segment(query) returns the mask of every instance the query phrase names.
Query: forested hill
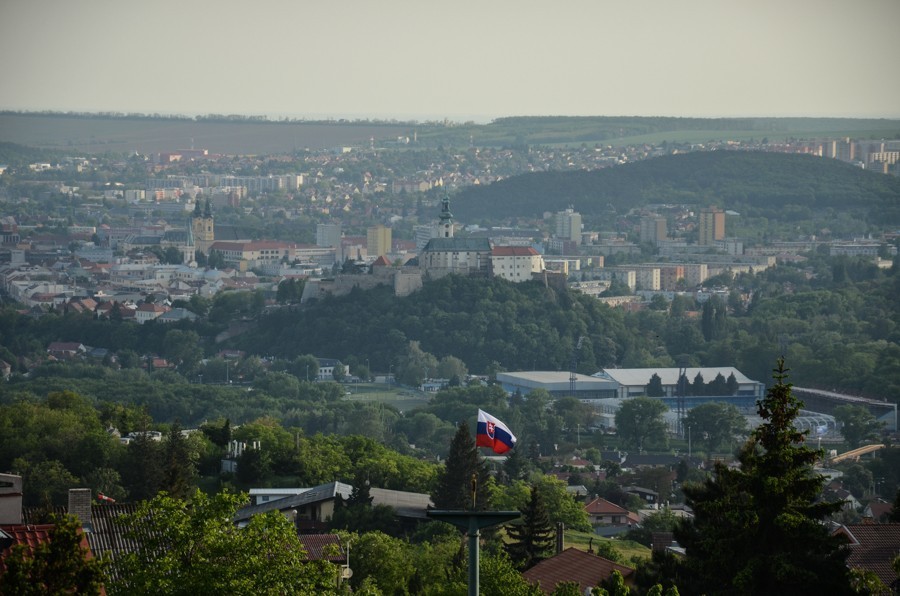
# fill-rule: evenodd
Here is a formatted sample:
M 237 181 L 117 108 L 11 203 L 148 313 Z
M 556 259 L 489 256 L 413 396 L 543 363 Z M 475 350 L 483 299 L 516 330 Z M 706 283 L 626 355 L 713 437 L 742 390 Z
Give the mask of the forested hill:
M 498 362 L 510 369 L 527 370 L 539 365 L 545 370 L 569 370 L 573 348 L 581 335 L 586 338 L 578 362 L 579 370 L 589 374 L 620 361 L 635 349 L 647 347 L 625 325 L 622 311 L 612 309 L 592 298 L 564 290 L 558 291 L 535 282 L 513 284 L 504 280 L 449 276 L 425 285 L 423 289 L 405 298 L 395 299 L 390 288 L 382 287 L 366 291 L 354 291 L 346 296 L 326 299 L 298 312 L 283 310 L 261 318 L 258 330 L 239 339 L 236 346 L 249 352 L 290 358 L 307 353 L 344 359 L 349 354 L 369 354 L 373 370 L 385 370 L 408 350 L 409 341 L 420 341 L 422 349 L 438 357 L 455 356 L 463 360 L 472 372 L 482 373 Z
M 453 211 L 458 220 L 470 223 L 514 217 L 532 218 L 571 206 L 587 217 L 622 214 L 632 208 L 654 203 L 679 203 L 703 206 L 713 205 L 761 217 L 782 218 L 784 208 L 792 206 L 812 210 L 852 211 L 855 217 L 882 224 L 900 224 L 900 179 L 866 171 L 837 160 L 802 155 L 738 151 L 711 151 L 666 156 L 595 171 L 549 172 L 527 174 L 506 179 L 488 186 L 466 188 L 453 199 Z

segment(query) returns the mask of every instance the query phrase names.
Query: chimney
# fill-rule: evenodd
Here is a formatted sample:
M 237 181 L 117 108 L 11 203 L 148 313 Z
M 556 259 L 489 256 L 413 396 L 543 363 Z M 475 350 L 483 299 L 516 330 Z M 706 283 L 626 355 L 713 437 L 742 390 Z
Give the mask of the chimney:
M 564 549 L 564 522 L 557 522 L 556 527 L 556 541 L 555 550 L 556 554 L 560 554 Z
M 87 488 L 76 488 L 68 490 L 68 513 L 78 518 L 82 526 L 85 531 L 91 531 L 92 527 L 91 500 L 91 489 Z
M 668 547 L 673 543 L 673 532 L 651 532 L 651 548 L 652 552 L 665 552 Z

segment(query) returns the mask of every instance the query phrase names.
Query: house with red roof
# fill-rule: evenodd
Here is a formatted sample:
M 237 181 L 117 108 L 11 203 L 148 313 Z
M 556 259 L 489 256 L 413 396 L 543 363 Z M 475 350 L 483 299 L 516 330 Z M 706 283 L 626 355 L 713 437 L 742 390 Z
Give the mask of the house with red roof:
M 900 579 L 892 566 L 892 562 L 900 553 L 900 523 L 864 523 L 866 524 L 842 526 L 835 531 L 833 535 L 845 537 L 849 544 L 850 554 L 847 560 L 847 565 L 852 569 L 857 568 L 872 572 L 895 594 L 900 592 Z
M 635 582 L 635 570 L 591 553 L 570 547 L 558 554 L 542 561 L 526 571 L 522 575 L 529 583 L 538 585 L 545 594 L 551 594 L 560 582 L 578 582 L 580 593 L 586 593 L 593 587 L 608 579 L 614 571 L 618 571 L 623 576 L 626 586 L 632 587 Z
M 639 523 L 640 519 L 638 515 L 601 497 L 597 497 L 585 505 L 584 508 L 588 515 L 591 525 L 606 525 L 619 526 Z

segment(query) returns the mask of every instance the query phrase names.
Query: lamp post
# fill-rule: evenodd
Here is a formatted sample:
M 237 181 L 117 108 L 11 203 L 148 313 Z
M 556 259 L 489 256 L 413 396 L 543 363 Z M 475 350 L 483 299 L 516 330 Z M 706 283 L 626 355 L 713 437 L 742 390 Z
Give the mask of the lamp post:
M 366 358 L 366 367 L 367 377 L 371 377 L 371 374 L 369 360 L 370 359 Z
M 478 596 L 480 580 L 479 566 L 480 560 L 480 530 L 499 525 L 521 517 L 521 513 L 517 511 L 484 511 L 462 510 L 430 510 L 425 513 L 428 517 L 447 522 L 467 531 L 468 539 L 468 596 Z M 473 506 L 475 498 L 475 482 L 473 474 Z

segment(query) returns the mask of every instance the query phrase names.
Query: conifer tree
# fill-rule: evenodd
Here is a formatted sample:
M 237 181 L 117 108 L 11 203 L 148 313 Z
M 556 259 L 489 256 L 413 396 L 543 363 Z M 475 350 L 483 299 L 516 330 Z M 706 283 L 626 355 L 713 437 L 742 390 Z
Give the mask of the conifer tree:
M 476 498 L 474 510 L 482 510 L 488 508 L 488 496 L 487 483 L 489 476 L 485 463 L 480 460 L 475 442 L 469 431 L 468 424 L 463 420 L 451 442 L 444 469 L 440 473 L 437 486 L 432 496 L 436 509 L 459 510 L 473 509 L 472 496 L 472 478 L 474 473 L 476 481 Z
M 506 548 L 513 562 L 522 570 L 527 570 L 542 560 L 551 550 L 554 540 L 554 534 L 544 502 L 539 491 L 532 486 L 530 500 L 522 512 L 523 516 L 522 523 L 508 526 L 507 531 L 510 541 Z
M 712 477 L 701 485 L 684 485 L 687 503 L 694 509 L 695 519 L 676 528 L 676 538 L 687 551 L 683 570 L 691 591 L 709 594 L 844 594 L 850 591 L 848 571 L 845 562 L 848 553 L 822 523 L 826 517 L 840 509 L 841 503 L 817 502 L 824 478 L 814 472 L 813 465 L 821 452 L 804 445 L 805 434 L 792 426 L 803 404 L 792 395 L 784 362 L 781 358 L 774 372 L 775 384 L 758 404 L 758 412 L 764 423 L 755 430 L 739 456 L 740 468 L 735 470 L 718 463 Z

